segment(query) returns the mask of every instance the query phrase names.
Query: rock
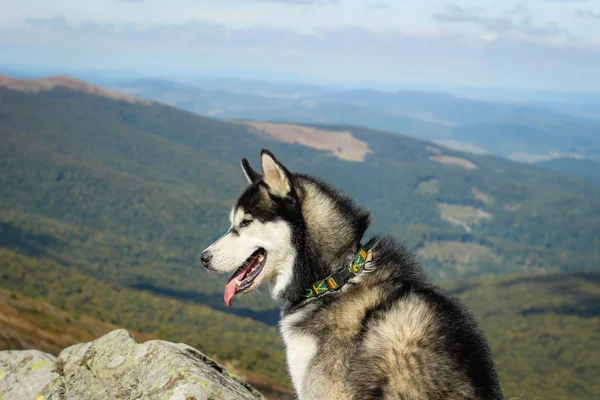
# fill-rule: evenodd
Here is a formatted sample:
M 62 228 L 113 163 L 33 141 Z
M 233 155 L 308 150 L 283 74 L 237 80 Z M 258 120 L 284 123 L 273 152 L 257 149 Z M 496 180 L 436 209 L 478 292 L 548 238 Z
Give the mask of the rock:
M 88 343 L 74 345 L 63 350 L 58 357 L 35 350 L 0 352 L 0 400 L 54 400 L 71 399 L 75 400 L 124 399 L 208 400 L 213 399 L 265 399 L 256 390 L 223 367 L 190 346 L 152 339 L 140 345 L 126 330 L 118 329 Z
M 0 352 L 0 400 L 15 399 L 39 399 L 42 393 L 58 393 L 52 397 L 47 396 L 46 398 L 60 398 L 58 394 L 62 388 L 62 378 L 56 370 L 57 357 L 35 350 L 27 350 L 25 351 L 4 351 Z

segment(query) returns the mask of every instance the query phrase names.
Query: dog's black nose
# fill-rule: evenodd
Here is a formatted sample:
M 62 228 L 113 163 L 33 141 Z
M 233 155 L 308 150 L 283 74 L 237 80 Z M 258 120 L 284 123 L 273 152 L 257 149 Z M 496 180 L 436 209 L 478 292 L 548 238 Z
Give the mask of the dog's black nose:
M 202 263 L 203 263 L 206 267 L 212 258 L 212 253 L 208 251 L 203 251 L 200 256 L 200 259 Z

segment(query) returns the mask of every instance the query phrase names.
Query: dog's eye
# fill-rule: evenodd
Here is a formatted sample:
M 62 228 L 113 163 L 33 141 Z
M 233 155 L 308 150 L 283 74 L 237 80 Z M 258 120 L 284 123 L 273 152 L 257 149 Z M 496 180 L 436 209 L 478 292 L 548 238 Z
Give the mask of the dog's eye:
M 240 229 L 241 228 L 245 227 L 251 224 L 252 222 L 252 220 L 243 220 L 242 222 L 241 220 L 239 227 L 240 225 Z

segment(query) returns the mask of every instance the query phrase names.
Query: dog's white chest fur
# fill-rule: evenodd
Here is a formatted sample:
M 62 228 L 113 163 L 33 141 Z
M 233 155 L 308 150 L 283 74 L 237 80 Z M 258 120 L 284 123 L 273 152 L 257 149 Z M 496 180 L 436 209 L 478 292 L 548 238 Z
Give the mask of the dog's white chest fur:
M 311 361 L 317 351 L 317 341 L 313 336 L 303 333 L 293 328 L 293 324 L 300 319 L 304 313 L 301 311 L 285 317 L 281 321 L 280 326 L 282 335 L 285 343 L 288 368 L 294 387 L 296 388 L 299 399 L 305 399 L 309 391 L 310 383 L 306 378 Z

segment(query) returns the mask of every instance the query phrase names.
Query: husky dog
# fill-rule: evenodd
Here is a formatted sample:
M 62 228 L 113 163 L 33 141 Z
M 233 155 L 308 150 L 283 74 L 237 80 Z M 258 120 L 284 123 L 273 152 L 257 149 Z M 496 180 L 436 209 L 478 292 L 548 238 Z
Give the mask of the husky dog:
M 487 341 L 471 314 L 459 301 L 428 282 L 421 269 L 404 247 L 385 236 L 375 237 L 363 246 L 360 241 L 369 224 L 369 214 L 348 197 L 315 177 L 290 172 L 266 149 L 261 154 L 262 174 L 253 169 L 245 158 L 241 163 L 249 185 L 238 199 L 230 214 L 231 227 L 223 236 L 202 252 L 200 258 L 206 268 L 217 273 L 233 273 L 225 286 L 224 301 L 229 306 L 234 296 L 251 292 L 265 282 L 269 284 L 273 298 L 281 303 L 280 328 L 286 347 L 288 369 L 299 399 L 363 400 L 374 399 L 503 399 L 500 383 Z

